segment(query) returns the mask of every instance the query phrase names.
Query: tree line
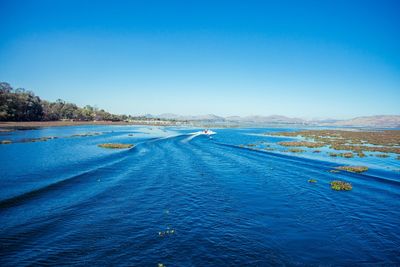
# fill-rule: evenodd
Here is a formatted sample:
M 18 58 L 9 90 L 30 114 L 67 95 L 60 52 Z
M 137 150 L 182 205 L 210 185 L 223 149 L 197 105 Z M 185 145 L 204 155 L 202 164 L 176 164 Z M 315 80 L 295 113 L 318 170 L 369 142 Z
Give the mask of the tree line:
M 90 121 L 96 120 L 115 121 L 122 121 L 132 119 L 132 116 L 122 115 L 118 115 L 112 114 L 102 109 L 88 105 L 82 108 L 73 103 L 69 103 L 60 99 L 54 102 L 43 100 L 31 91 L 20 88 L 15 89 L 9 84 L 5 82 L 0 82 L 0 121 L 44 121 L 67 120 Z

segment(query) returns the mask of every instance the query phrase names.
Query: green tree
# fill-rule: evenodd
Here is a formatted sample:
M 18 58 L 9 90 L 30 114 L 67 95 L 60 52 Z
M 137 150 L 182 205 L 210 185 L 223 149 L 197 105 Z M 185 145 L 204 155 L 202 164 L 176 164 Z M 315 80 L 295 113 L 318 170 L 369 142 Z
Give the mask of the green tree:
M 112 114 L 102 109 L 88 105 L 82 108 L 81 108 L 74 104 L 58 99 L 54 102 L 42 100 L 32 92 L 21 88 L 15 89 L 9 84 L 4 82 L 0 82 L 0 121 L 37 121 L 41 120 L 48 121 L 65 119 L 76 120 L 83 120 L 87 121 L 96 120 L 103 120 L 116 121 L 125 120 L 130 117 L 124 115 L 118 115 Z

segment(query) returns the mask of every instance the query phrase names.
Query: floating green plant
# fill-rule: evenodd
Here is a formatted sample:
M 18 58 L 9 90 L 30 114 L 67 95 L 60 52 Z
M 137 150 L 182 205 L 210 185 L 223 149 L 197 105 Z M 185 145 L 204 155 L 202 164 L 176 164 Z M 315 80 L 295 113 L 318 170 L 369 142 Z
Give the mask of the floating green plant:
M 316 183 L 318 181 L 314 179 L 309 179 L 308 182 L 311 183 Z
M 329 156 L 333 157 L 337 157 L 352 158 L 354 157 L 354 154 L 352 152 L 338 153 L 331 152 L 330 151 Z
M 116 149 L 120 149 L 131 148 L 135 145 L 130 144 L 126 144 L 112 143 L 106 143 L 104 144 L 99 144 L 98 146 L 103 148 Z
M 266 147 L 265 146 L 264 150 L 269 151 L 274 151 L 275 149 L 274 148 Z
M 170 229 L 170 230 L 163 231 L 159 231 L 158 234 L 158 235 L 162 237 L 164 236 L 171 235 L 175 234 L 175 230 L 174 229 Z
M 95 136 L 100 135 L 103 133 L 96 132 L 90 133 L 91 132 L 87 133 L 79 134 L 74 134 L 69 137 L 84 137 Z
M 389 155 L 387 154 L 377 154 L 376 157 L 385 158 L 389 157 Z
M 32 138 L 23 139 L 18 142 L 24 143 L 33 142 L 43 142 L 54 139 L 55 139 L 59 138 L 55 136 L 48 136 L 48 137 Z
M 319 147 L 323 147 L 325 145 L 322 143 L 311 142 L 305 141 L 288 141 L 284 142 L 278 142 L 278 144 L 284 146 L 301 147 L 315 148 Z
M 290 152 L 297 153 L 301 153 L 305 151 L 306 150 L 296 148 L 292 148 L 287 150 Z
M 313 147 L 321 144 L 324 146 L 328 146 L 333 149 L 338 150 L 350 150 L 356 152 L 361 152 L 365 151 L 389 153 L 396 153 L 400 154 L 400 130 L 370 131 L 356 131 L 334 130 L 305 130 L 303 131 L 266 133 L 269 135 L 285 136 L 294 137 L 300 136 L 313 141 L 314 142 L 307 142 Z M 294 146 L 299 146 L 308 145 L 304 141 L 298 142 L 281 142 L 281 145 Z M 367 145 L 371 144 L 375 146 Z
M 342 153 L 339 155 L 345 158 L 353 158 L 354 157 L 353 153 L 349 152 L 345 152 L 347 153 Z
M 352 190 L 352 185 L 350 183 L 342 181 L 333 181 L 329 184 L 331 185 L 331 189 L 339 191 L 343 191 L 341 190 L 347 191 Z
M 337 167 L 338 170 L 342 170 L 355 173 L 360 173 L 364 172 L 368 170 L 368 167 L 362 166 L 341 166 Z
M 362 158 L 367 156 L 362 152 L 359 152 L 357 153 L 358 157 Z

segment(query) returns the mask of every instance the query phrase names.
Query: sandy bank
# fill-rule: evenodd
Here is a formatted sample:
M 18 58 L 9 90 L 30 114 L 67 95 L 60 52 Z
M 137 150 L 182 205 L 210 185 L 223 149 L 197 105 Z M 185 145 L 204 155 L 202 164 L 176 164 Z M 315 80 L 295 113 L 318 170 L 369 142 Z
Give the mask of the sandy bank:
M 0 122 L 0 128 L 15 128 L 22 127 L 20 128 L 29 127 L 48 127 L 67 126 L 90 125 L 140 125 L 163 126 L 171 126 L 180 125 L 184 124 L 180 122 L 168 121 L 151 121 L 137 120 L 139 121 L 125 122 L 121 121 L 117 122 L 107 121 L 42 121 L 20 122 Z

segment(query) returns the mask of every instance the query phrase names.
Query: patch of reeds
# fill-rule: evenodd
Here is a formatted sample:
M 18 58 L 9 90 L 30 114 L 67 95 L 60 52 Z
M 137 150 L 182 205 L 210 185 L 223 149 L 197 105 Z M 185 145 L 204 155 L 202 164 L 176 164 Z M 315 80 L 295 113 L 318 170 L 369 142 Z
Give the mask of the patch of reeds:
M 360 173 L 364 172 L 368 170 L 368 167 L 362 166 L 340 166 L 335 169 L 351 172 L 356 173 Z
M 329 184 L 331 185 L 331 189 L 339 191 L 347 191 L 352 190 L 352 185 L 350 183 L 342 181 L 333 181 Z
M 135 145 L 129 144 L 112 143 L 107 143 L 103 144 L 99 144 L 98 146 L 102 148 L 115 149 L 122 149 L 131 148 Z

